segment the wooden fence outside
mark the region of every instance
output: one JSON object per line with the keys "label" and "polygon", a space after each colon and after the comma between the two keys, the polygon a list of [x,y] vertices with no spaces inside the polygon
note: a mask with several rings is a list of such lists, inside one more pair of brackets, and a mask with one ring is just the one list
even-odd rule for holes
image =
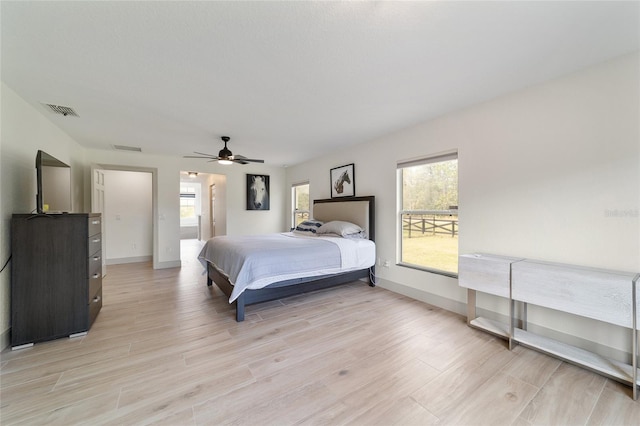
{"label": "wooden fence outside", "polygon": [[422,236],[427,234],[434,235],[449,235],[455,238],[458,234],[458,222],[457,215],[440,216],[433,214],[403,214],[402,221],[402,229],[408,233],[408,238],[412,238],[412,234],[418,233]]}

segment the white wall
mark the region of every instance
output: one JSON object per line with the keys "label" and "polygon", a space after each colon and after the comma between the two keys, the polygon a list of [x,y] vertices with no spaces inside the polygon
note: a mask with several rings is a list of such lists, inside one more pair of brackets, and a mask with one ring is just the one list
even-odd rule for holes
{"label": "white wall", "polygon": [[[455,279],[395,265],[397,246],[396,165],[399,161],[454,149],[459,150],[459,253],[484,252],[628,271],[640,271],[640,221],[638,210],[640,202],[639,57],[634,54],[470,108],[456,112],[396,133],[287,170],[287,185],[309,179],[312,199],[330,197],[329,168],[355,162],[356,195],[376,195],[376,238],[378,257],[393,261],[390,268],[376,268],[383,286],[461,313],[465,312],[466,292],[459,288]],[[629,351],[630,345],[627,338],[601,324],[581,322],[545,311],[538,314],[530,312],[530,320],[541,326],[577,335],[588,340],[605,340],[608,346]],[[491,298],[480,297],[480,308],[506,313],[506,304]]]}
{"label": "white wall", "polygon": [[214,215],[216,223],[215,235],[226,235],[226,197],[225,193],[226,181],[226,176],[217,174],[204,174],[200,173],[196,179],[200,181],[202,185],[202,192],[201,231],[201,240],[205,241],[213,236],[213,232],[210,223],[210,186],[214,184],[216,193],[215,195],[216,199],[214,205]]}
{"label": "white wall", "polygon": [[[217,223],[220,232],[232,234],[279,232],[285,230],[285,172],[283,168],[265,165],[225,166],[207,163],[200,160],[103,150],[89,150],[84,148],[56,126],[55,122],[67,118],[49,115],[46,111],[33,108],[2,81],[0,88],[1,101],[0,160],[0,207],[2,222],[0,228],[0,262],[4,263],[11,253],[10,242],[10,224],[11,214],[29,212],[35,210],[35,157],[38,149],[43,150],[71,166],[72,174],[72,206],[74,212],[86,212],[90,211],[91,169],[93,165],[103,165],[107,169],[127,168],[153,170],[153,183],[155,187],[154,220],[154,267],[161,268],[179,266],[179,170],[192,170],[216,174],[216,183],[219,197],[226,197],[226,204],[229,210],[217,213]],[[245,173],[270,175],[272,191],[271,198],[271,210],[256,215],[245,210]],[[9,345],[8,336],[10,324],[10,265],[0,276],[0,349]]]}
{"label": "white wall", "polygon": [[105,211],[103,217],[105,225],[106,260],[108,264],[128,263],[135,261],[143,261],[152,259],[153,251],[153,232],[152,221],[153,217],[152,202],[152,174],[147,172],[104,170],[105,194]]}
{"label": "white wall", "polygon": [[[0,261],[3,265],[11,253],[10,240],[10,222],[12,213],[29,213],[35,209],[36,182],[35,159],[37,150],[41,149],[71,166],[72,176],[72,207],[74,212],[86,212],[84,170],[85,165],[84,156],[85,150],[75,141],[53,123],[57,118],[35,109],[27,103],[5,84],[0,84],[1,111],[0,120],[2,124],[0,132],[0,208],[2,222],[0,228]],[[0,275],[0,349],[8,346],[8,332],[10,324],[10,277],[11,269],[10,265]]]}
{"label": "white wall", "polygon": [[[285,203],[285,173],[283,168],[260,164],[223,166],[216,163],[209,163],[204,160],[107,150],[87,149],[87,161],[107,169],[143,167],[155,170],[157,182],[157,210],[153,214],[157,225],[154,234],[154,268],[176,267],[180,265],[180,231],[179,208],[180,170],[186,170],[223,175],[224,179],[218,176],[218,196],[226,196],[226,215],[218,218],[226,220],[226,234],[242,234],[280,232],[286,229],[283,211]],[[246,195],[245,186],[247,173],[271,175],[271,211],[261,211],[259,215],[252,215],[253,211],[246,211]],[[87,171],[87,182],[90,177]]]}
{"label": "white wall", "polygon": [[215,184],[216,193],[215,196],[216,198],[214,207],[215,227],[214,231],[215,235],[227,235],[227,210],[226,206],[227,192],[227,175],[215,174],[209,184]]}
{"label": "white wall", "polygon": [[209,174],[202,177],[202,207],[201,220],[200,239],[205,241],[211,237],[212,233],[210,223],[210,218],[211,214],[210,209],[210,193],[209,186],[213,184],[214,176]]}

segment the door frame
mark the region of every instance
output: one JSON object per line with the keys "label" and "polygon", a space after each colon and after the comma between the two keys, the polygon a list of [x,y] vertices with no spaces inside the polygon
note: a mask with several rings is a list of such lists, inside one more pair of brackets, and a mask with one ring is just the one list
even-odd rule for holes
{"label": "door frame", "polygon": [[215,182],[209,185],[209,209],[210,219],[210,234],[208,238],[212,238],[216,236],[215,227],[215,204],[216,186]]}
{"label": "door frame", "polygon": [[[95,163],[91,165],[92,184],[91,185],[91,205],[93,205],[93,176],[95,170],[126,171],[133,172],[140,172],[151,173],[152,177],[152,231],[152,243],[153,249],[152,260],[154,269],[160,269],[158,262],[159,257],[158,236],[159,232],[158,227],[158,185],[157,181],[158,169],[154,168],[116,165],[103,164],[99,163]],[[102,255],[106,257],[106,252]],[[102,207],[106,209],[106,205]]]}

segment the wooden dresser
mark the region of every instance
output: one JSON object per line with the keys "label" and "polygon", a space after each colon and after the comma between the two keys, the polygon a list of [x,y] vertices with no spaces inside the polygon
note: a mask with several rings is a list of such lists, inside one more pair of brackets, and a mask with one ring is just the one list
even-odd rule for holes
{"label": "wooden dresser", "polygon": [[12,253],[11,306],[11,345],[15,349],[51,339],[86,334],[102,306],[101,214],[87,214],[15,214],[12,218],[11,231]]}

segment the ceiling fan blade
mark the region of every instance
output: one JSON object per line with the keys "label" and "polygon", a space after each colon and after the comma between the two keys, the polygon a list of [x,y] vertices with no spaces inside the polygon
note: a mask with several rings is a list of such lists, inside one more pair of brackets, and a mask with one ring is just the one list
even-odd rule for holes
{"label": "ceiling fan blade", "polygon": [[234,160],[240,160],[245,162],[249,162],[264,163],[264,160],[254,159],[250,159],[241,155],[235,155],[234,158]]}
{"label": "ceiling fan blade", "polygon": [[198,156],[189,155],[191,156],[184,156],[184,158],[195,158],[208,159],[210,162],[224,160],[240,164],[247,164],[251,162],[256,163],[264,163],[264,160],[256,159],[250,159],[245,157],[241,155],[233,155],[231,151],[227,147],[227,142],[231,139],[227,136],[222,136],[221,138],[224,143],[224,147],[217,156],[215,155],[199,152],[193,152]]}

